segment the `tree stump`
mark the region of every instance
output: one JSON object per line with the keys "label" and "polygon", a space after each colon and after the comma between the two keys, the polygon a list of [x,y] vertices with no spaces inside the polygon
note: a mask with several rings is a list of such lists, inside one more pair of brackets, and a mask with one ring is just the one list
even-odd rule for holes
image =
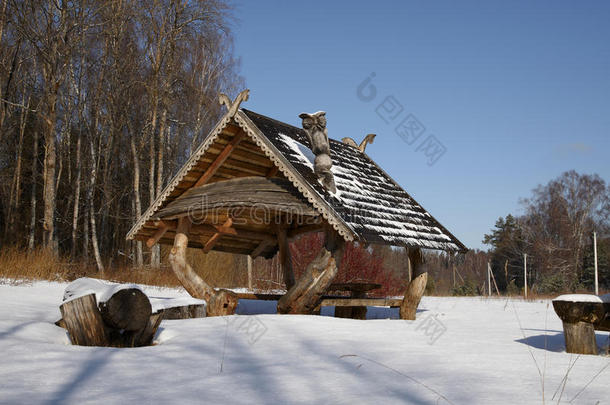
{"label": "tree stump", "polygon": [[581,322],[573,323],[563,322],[564,336],[566,347],[566,352],[580,354],[598,354],[597,344],[593,324],[586,322]]}
{"label": "tree stump", "polygon": [[60,307],[63,322],[71,340],[72,344],[86,346],[106,346],[108,340],[105,326],[96,301],[95,294],[89,294],[64,302]]}
{"label": "tree stump", "polygon": [[553,300],[553,306],[555,311],[563,323],[564,335],[567,353],[586,354],[598,354],[598,349],[595,334],[596,325],[600,325],[605,321],[606,311],[605,304],[601,302],[578,302],[558,300]]}
{"label": "tree stump", "polygon": [[404,298],[399,311],[400,317],[401,319],[410,320],[415,320],[418,306],[424,293],[427,282],[427,273],[425,269],[423,256],[421,249],[417,248],[409,252],[409,258],[412,268],[413,276],[404,293]]}

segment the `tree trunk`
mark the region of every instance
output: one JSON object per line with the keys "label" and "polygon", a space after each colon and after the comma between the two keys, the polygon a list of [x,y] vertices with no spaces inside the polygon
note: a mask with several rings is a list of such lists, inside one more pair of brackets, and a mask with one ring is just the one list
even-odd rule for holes
{"label": "tree trunk", "polygon": [[89,215],[91,230],[91,239],[93,251],[98,271],[102,272],[105,270],[102,262],[98,244],[96,224],[94,204],[94,196],[93,192],[96,184],[97,162],[97,158],[93,141],[91,139],[90,146],[90,151],[92,168],[88,193],[89,211]]}
{"label": "tree trunk", "polygon": [[425,291],[428,276],[425,268],[423,255],[421,249],[417,248],[409,251],[409,260],[411,264],[413,275],[412,281],[408,285],[405,291],[403,302],[400,308],[400,319],[415,320],[416,316],[417,308]]}
{"label": "tree trunk", "polygon": [[56,150],[54,133],[55,115],[55,103],[56,97],[51,97],[48,101],[49,114],[46,118],[45,139],[44,177],[43,198],[44,207],[43,228],[43,241],[45,248],[50,250],[56,253],[54,227],[54,219],[56,198],[55,191],[55,182]]}
{"label": "tree trunk", "polygon": [[[131,149],[133,161],[134,170],[133,179],[134,199],[135,205],[135,214],[136,220],[137,222],[140,218],[142,210],[140,195],[140,178],[139,157],[134,137],[136,135],[131,131],[132,132],[131,137]],[[136,265],[142,268],[143,262],[142,241],[136,241]]]}
{"label": "tree trunk", "polygon": [[75,184],[73,213],[72,224],[72,237],[71,256],[73,260],[76,256],[77,242],[77,231],[78,225],[80,197],[81,179],[81,136],[80,131],[77,138],[76,151],[76,171],[77,169]]}
{"label": "tree trunk", "polygon": [[[5,235],[15,235],[15,214],[20,205],[21,189],[21,181],[23,146],[27,114],[29,107],[29,97],[25,108],[22,108],[20,116],[19,133],[19,138],[17,152],[17,159],[13,183],[11,191],[8,215],[5,230]],[[24,93],[22,97],[22,104],[25,104],[25,85],[24,87]]]}
{"label": "tree trunk", "polygon": [[39,142],[38,137],[38,132],[33,132],[34,140],[33,150],[32,175],[31,182],[32,184],[30,200],[30,227],[28,241],[28,250],[31,251],[33,250],[35,243],[36,221],[36,212],[37,198],[36,194],[37,188],[38,152],[38,146]]}

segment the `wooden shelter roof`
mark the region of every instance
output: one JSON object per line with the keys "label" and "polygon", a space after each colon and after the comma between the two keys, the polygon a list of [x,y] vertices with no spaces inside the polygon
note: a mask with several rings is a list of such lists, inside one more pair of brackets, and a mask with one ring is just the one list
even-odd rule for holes
{"label": "wooden shelter roof", "polygon": [[[332,170],[336,185],[336,193],[329,192],[319,181],[313,170],[313,156],[303,130],[245,109],[229,108],[228,112],[208,135],[159,196],[128,232],[127,239],[152,240],[159,243],[172,244],[174,226],[170,220],[187,212],[192,205],[189,201],[209,195],[210,191],[220,192],[215,201],[215,217],[195,229],[202,237],[189,240],[189,246],[206,248],[214,234],[220,232],[221,224],[236,216],[227,210],[223,211],[222,187],[210,188],[214,183],[225,182],[236,185],[236,181],[262,198],[281,198],[283,202],[298,210],[308,221],[290,225],[292,232],[331,225],[345,240],[452,251],[463,251],[467,248],[434,218],[371,159],[357,148],[331,139]],[[227,233],[212,249],[238,253],[271,256],[277,249],[274,229],[268,225],[245,222],[240,226],[236,220],[233,225],[238,230]],[[281,208],[273,215],[286,217],[286,212]],[[253,199],[242,204],[257,204]],[[263,193],[272,189],[276,194]]]}

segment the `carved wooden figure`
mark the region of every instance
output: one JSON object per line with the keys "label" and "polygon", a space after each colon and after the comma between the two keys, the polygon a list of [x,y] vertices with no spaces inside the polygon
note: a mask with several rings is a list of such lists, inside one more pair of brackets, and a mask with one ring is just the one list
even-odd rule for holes
{"label": "carved wooden figure", "polygon": [[333,175],[331,171],[332,163],[330,147],[326,125],[326,113],[322,111],[312,114],[302,113],[298,116],[303,120],[302,125],[310,143],[311,149],[315,156],[314,167],[314,171],[321,180],[326,189],[334,193],[336,192],[336,189]]}

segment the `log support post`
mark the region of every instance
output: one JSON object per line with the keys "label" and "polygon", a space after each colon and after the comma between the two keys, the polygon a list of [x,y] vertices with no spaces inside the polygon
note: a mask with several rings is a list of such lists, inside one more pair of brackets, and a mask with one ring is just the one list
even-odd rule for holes
{"label": "log support post", "polygon": [[343,239],[331,229],[327,229],[325,246],[321,250],[317,256],[307,267],[303,275],[287,292],[278,302],[278,313],[283,314],[311,314],[315,313],[321,302],[324,295],[337,274],[339,265],[343,252]]}
{"label": "log support post", "polygon": [[408,255],[410,264],[412,271],[412,277],[405,291],[403,301],[400,307],[400,318],[407,320],[416,320],[416,311],[426,288],[428,274],[425,266],[423,254],[420,248],[416,248],[414,249],[410,249]]}
{"label": "log support post", "polygon": [[191,223],[189,219],[184,216],[179,219],[173,246],[169,255],[169,262],[177,278],[192,297],[206,300],[207,304],[207,316],[215,316],[230,315],[234,314],[238,300],[237,295],[230,291],[226,290],[216,291],[203,280],[192,268],[186,260],[186,250],[188,243],[188,235]]}
{"label": "log support post", "polygon": [[290,290],[295,284],[295,279],[293,270],[292,265],[291,256],[287,234],[287,230],[285,226],[279,225],[277,229],[277,234],[279,253],[278,251],[280,264],[282,271],[284,280],[287,290]]}

